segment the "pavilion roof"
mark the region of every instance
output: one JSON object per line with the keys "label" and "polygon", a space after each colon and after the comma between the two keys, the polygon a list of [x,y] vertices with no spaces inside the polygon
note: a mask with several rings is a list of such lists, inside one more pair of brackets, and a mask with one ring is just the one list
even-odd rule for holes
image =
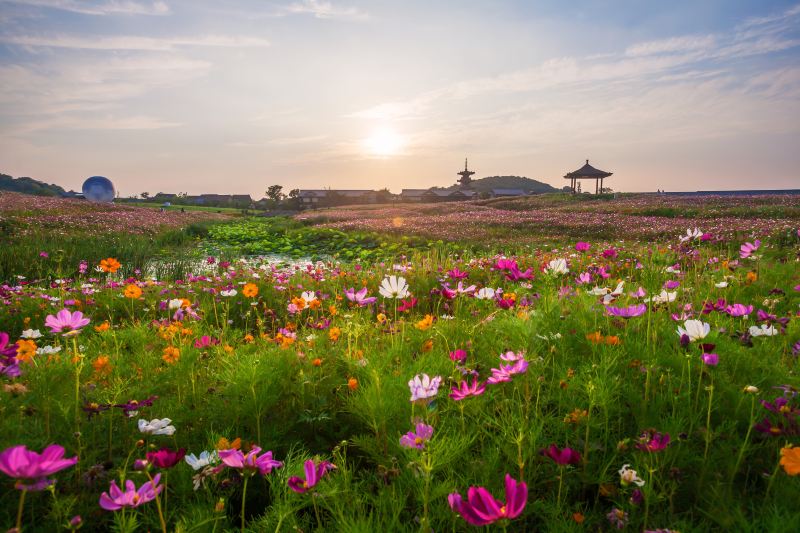
{"label": "pavilion roof", "polygon": [[607,172],[597,169],[593,167],[589,164],[588,158],[585,165],[579,169],[575,171],[568,173],[563,177],[567,179],[578,178],[602,178],[607,177],[612,175],[614,173]]}

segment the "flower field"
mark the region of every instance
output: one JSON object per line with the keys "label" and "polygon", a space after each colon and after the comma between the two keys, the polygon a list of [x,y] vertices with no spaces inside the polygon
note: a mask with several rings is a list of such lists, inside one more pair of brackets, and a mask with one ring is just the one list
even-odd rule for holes
{"label": "flower field", "polygon": [[[795,203],[723,206],[685,218],[641,211],[679,207],[627,204],[568,205],[512,210],[492,204],[340,209],[300,215],[309,222],[339,230],[418,233],[428,238],[494,245],[490,252],[444,253],[422,245],[385,250],[382,256],[353,254],[347,260],[285,265],[254,257],[232,259],[209,256],[192,274],[158,277],[130,269],[123,258],[93,255],[36,276],[8,279],[0,287],[0,526],[23,531],[366,531],[800,531],[800,381],[796,375],[800,344],[800,233]],[[270,239],[267,231],[248,225],[211,227],[210,237],[244,244]],[[281,233],[275,250],[325,251],[311,234]],[[322,229],[331,255],[347,246],[383,246]],[[515,255],[497,253],[513,241]]]}

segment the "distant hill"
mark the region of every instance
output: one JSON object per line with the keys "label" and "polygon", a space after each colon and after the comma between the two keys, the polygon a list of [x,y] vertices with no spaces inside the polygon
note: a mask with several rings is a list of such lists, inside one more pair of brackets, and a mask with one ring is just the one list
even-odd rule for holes
{"label": "distant hill", "polygon": [[[555,192],[558,190],[550,185],[530,178],[518,176],[492,176],[479,179],[474,179],[471,183],[472,188],[479,192],[487,192],[493,189],[521,189],[528,192],[541,193]],[[458,184],[443,189],[449,190],[458,188]]]}
{"label": "distant hill", "polygon": [[0,190],[10,191],[41,196],[60,196],[65,194],[66,192],[63,188],[54,184],[49,184],[27,177],[14,178],[8,175],[0,174]]}

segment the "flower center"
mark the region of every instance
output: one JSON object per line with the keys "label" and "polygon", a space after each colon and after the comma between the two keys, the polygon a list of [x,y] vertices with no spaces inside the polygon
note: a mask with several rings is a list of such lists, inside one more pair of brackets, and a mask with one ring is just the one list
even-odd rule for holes
{"label": "flower center", "polygon": [[502,506],[499,511],[501,516],[505,516],[507,512],[506,506]]}
{"label": "flower center", "polygon": [[416,445],[417,444],[418,445],[423,443],[423,439],[421,437],[417,436],[414,441]]}

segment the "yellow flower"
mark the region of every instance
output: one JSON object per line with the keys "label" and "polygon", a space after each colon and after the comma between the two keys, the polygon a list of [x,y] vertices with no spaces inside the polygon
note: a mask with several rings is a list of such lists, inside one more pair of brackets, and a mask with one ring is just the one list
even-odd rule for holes
{"label": "yellow flower", "polygon": [[376,318],[378,323],[378,324],[382,324],[386,322],[387,318],[385,314],[383,313],[379,313]]}
{"label": "yellow flower", "polygon": [[428,330],[432,326],[433,322],[433,315],[427,314],[423,319],[416,323],[416,328],[422,331]]}
{"label": "yellow flower", "polygon": [[259,291],[258,287],[253,283],[247,283],[242,289],[242,293],[245,297],[252,298],[257,296]]}
{"label": "yellow flower", "polygon": [[142,294],[142,290],[138,286],[133,284],[128,284],[125,289],[123,293],[126,298],[133,299],[138,299]]}
{"label": "yellow flower", "polygon": [[789,447],[785,447],[780,450],[781,455],[780,464],[788,475],[793,476],[800,475],[800,447],[795,448]]}

